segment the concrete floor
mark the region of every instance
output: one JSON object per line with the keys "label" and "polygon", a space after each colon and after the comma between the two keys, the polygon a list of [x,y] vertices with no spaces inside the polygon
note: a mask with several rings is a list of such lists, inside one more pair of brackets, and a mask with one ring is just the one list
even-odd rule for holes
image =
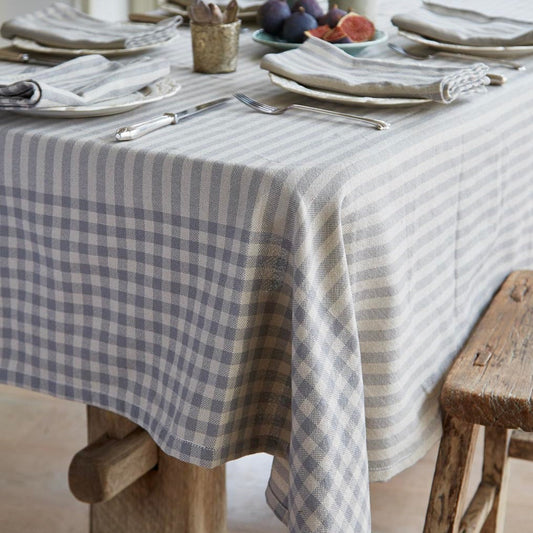
{"label": "concrete floor", "polygon": [[[0,387],[0,515],[0,533],[88,533],[88,507],[74,499],[68,489],[66,473],[72,455],[85,445],[85,409],[82,405],[8,387]],[[387,483],[371,484],[373,527],[374,533],[421,533],[436,453],[434,448],[425,458]],[[272,457],[264,454],[257,454],[227,464],[228,492],[228,533],[286,533],[286,529],[274,516],[263,500]],[[513,459],[506,529],[506,533],[533,533],[533,464]],[[479,471],[480,463],[479,458],[473,468]],[[474,479],[471,485],[472,491],[478,481]]]}

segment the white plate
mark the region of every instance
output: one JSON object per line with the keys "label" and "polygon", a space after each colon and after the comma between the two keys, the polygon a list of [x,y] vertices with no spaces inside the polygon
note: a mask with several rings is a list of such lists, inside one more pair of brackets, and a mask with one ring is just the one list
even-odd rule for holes
{"label": "white plate", "polygon": [[111,99],[91,105],[83,106],[69,106],[45,108],[13,109],[7,110],[18,114],[39,117],[72,118],[98,117],[123,113],[149,103],[155,102],[174,95],[180,90],[181,86],[177,81],[169,77],[165,77],[130,95],[123,97]]}
{"label": "white plate", "polygon": [[344,104],[371,107],[405,107],[423,104],[431,103],[433,100],[410,98],[388,98],[361,96],[356,96],[342,93],[338,93],[321,89],[310,88],[302,85],[295,81],[277,75],[269,72],[270,81],[275,85],[290,92],[322,100]]}
{"label": "white plate", "polygon": [[11,40],[11,44],[17,48],[25,51],[51,55],[70,56],[75,57],[84,55],[99,54],[105,56],[116,56],[134,54],[146,51],[175,41],[180,35],[176,35],[170,39],[160,42],[142,46],[130,48],[114,49],[73,49],[45,46],[31,40],[16,37]]}
{"label": "white plate", "polygon": [[533,45],[521,46],[473,46],[448,43],[433,40],[411,32],[401,30],[397,33],[403,36],[410,40],[420,44],[444,51],[459,53],[471,54],[479,56],[498,58],[512,57],[533,54]]}

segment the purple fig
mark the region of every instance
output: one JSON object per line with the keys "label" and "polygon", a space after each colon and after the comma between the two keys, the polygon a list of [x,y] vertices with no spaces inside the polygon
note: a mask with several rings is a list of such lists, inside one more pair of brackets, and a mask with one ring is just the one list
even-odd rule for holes
{"label": "purple fig", "polygon": [[269,0],[259,7],[257,17],[258,23],[265,32],[273,35],[277,35],[281,33],[285,20],[292,14],[289,6],[285,0]]}
{"label": "purple fig", "polygon": [[301,6],[303,7],[306,13],[312,16],[316,19],[320,17],[324,14],[322,9],[320,5],[318,4],[317,0],[296,0],[292,8],[292,12],[297,12]]}
{"label": "purple fig", "polygon": [[328,22],[328,16],[326,12],[319,17],[318,16],[317,21],[319,26],[328,25],[329,27],[327,20]]}
{"label": "purple fig", "polygon": [[326,14],[326,23],[331,27],[329,28],[334,28],[342,17],[348,13],[338,7],[335,3],[330,10]]}
{"label": "purple fig", "polygon": [[294,43],[300,43],[304,41],[306,37],[305,32],[313,29],[318,26],[317,21],[314,17],[307,13],[302,6],[298,11],[292,13],[285,21],[283,25],[282,37],[289,42]]}

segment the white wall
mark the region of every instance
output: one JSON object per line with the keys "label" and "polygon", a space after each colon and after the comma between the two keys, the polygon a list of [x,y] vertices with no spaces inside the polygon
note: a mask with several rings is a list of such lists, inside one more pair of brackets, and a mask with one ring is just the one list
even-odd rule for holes
{"label": "white wall", "polygon": [[129,11],[128,0],[86,0],[87,6],[84,6],[88,12],[94,16],[110,21],[127,20]]}

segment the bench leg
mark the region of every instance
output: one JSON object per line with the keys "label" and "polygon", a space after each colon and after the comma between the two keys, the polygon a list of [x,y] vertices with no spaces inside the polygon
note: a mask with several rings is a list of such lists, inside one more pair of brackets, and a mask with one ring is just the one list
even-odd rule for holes
{"label": "bench leg", "polygon": [[479,426],[458,419],[450,416],[444,416],[443,433],[438,454],[424,529],[424,533],[457,533],[462,515],[466,490],[466,486],[474,452]]}
{"label": "bench leg", "polygon": [[496,489],[495,499],[491,510],[480,533],[503,533],[504,529],[505,514],[507,498],[507,493],[509,476],[508,459],[508,451],[512,430],[492,427],[485,427],[484,460],[482,482],[494,486]]}
{"label": "bench leg", "polygon": [[[157,466],[111,499],[102,503],[92,504],[90,510],[90,533],[226,533],[226,509],[225,470],[223,466],[212,469],[207,469],[188,464],[171,457],[158,450],[159,458]],[[122,439],[138,426],[124,418],[104,410],[88,406],[88,421],[89,443],[101,439],[104,434],[111,438]]]}

